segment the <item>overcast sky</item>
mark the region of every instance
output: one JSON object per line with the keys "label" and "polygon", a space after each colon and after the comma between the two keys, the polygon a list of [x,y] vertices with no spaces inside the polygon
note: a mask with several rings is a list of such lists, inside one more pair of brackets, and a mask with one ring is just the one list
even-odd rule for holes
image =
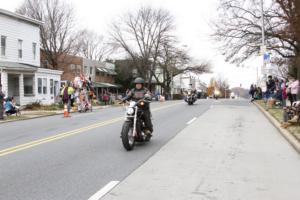
{"label": "overcast sky", "polygon": [[[135,10],[141,6],[149,6],[168,9],[175,18],[176,27],[177,27],[176,33],[183,45],[186,45],[193,57],[199,60],[205,59],[212,61],[214,74],[204,75],[200,77],[204,82],[209,82],[210,77],[224,76],[227,79],[231,87],[238,87],[241,83],[243,87],[249,87],[251,83],[256,82],[256,68],[259,63],[257,60],[247,64],[243,67],[238,67],[226,63],[220,53],[216,48],[216,42],[212,41],[209,36],[211,31],[209,27],[210,21],[217,17],[217,10],[218,0],[135,0],[64,0],[72,3],[75,8],[79,28],[87,28],[104,35],[108,33],[108,26],[110,22],[116,19],[116,17],[131,10]],[[24,0],[0,0],[1,2],[0,7],[7,10],[14,11]]]}

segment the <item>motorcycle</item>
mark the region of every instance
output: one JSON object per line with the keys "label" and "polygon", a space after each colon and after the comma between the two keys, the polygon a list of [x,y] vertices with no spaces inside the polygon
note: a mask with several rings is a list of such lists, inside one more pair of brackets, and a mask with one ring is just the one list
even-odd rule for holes
{"label": "motorcycle", "polygon": [[185,100],[188,104],[189,105],[193,105],[195,103],[196,99],[196,98],[195,94],[191,93],[193,92],[189,90],[186,95]]}
{"label": "motorcycle", "polygon": [[143,120],[142,121],[143,115],[143,107],[145,107],[147,103],[151,103],[150,102],[143,99],[136,102],[134,101],[130,101],[126,111],[125,121],[122,128],[121,135],[122,143],[125,149],[128,151],[132,150],[134,147],[136,142],[149,142],[151,138],[151,136],[143,132],[145,128],[145,124]]}

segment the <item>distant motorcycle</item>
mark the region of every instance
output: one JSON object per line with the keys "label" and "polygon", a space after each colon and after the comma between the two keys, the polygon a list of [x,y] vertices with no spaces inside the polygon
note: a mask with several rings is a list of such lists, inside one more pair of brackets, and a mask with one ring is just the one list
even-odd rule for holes
{"label": "distant motorcycle", "polygon": [[143,120],[143,110],[142,108],[147,104],[151,102],[143,99],[136,102],[134,101],[130,101],[128,106],[126,110],[126,116],[125,121],[122,128],[121,135],[122,143],[125,149],[129,151],[133,149],[135,145],[136,142],[146,142],[150,141],[151,137],[151,136],[146,134],[143,132],[145,128],[145,124]]}
{"label": "distant motorcycle", "polygon": [[185,97],[185,101],[189,104],[187,105],[193,105],[197,99],[196,95],[190,90],[188,91],[187,92]]}

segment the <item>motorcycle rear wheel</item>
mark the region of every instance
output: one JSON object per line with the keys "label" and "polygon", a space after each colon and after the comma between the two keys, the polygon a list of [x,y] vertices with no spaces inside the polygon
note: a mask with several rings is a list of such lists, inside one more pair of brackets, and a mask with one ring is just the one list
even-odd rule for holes
{"label": "motorcycle rear wheel", "polygon": [[132,122],[126,121],[123,125],[121,134],[122,142],[123,145],[126,150],[129,151],[133,149],[135,144],[135,138],[133,136],[133,129]]}

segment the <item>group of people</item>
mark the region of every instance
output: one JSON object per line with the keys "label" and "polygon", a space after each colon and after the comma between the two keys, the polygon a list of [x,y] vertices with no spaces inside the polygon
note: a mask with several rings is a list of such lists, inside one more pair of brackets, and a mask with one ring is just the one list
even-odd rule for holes
{"label": "group of people", "polygon": [[282,107],[286,107],[287,105],[287,101],[289,101],[291,106],[295,100],[296,102],[298,98],[297,98],[299,90],[299,81],[293,77],[289,77],[286,81],[285,79],[273,78],[270,74],[266,83],[266,90],[264,91],[259,87],[255,86],[257,85],[252,84],[250,88],[250,92],[249,92],[252,98],[251,101],[253,101],[259,99],[271,100],[270,99],[277,101]]}
{"label": "group of people", "polygon": [[251,101],[252,103],[255,99],[256,100],[262,99],[262,91],[261,87],[257,87],[256,85],[252,84],[250,88],[249,94],[251,95]]}
{"label": "group of people", "polygon": [[71,108],[72,106],[73,108],[75,101],[76,103],[78,112],[82,112],[91,109],[92,105],[92,101],[95,96],[94,87],[93,89],[91,78],[87,79],[83,76],[79,76],[81,77],[75,77],[74,81],[72,82],[67,82],[63,88],[62,87],[61,94],[62,102],[67,105],[68,112],[70,112]]}
{"label": "group of people", "polygon": [[14,98],[15,97],[5,97],[5,95],[2,91],[2,86],[0,82],[0,120],[3,120],[4,118],[3,114],[9,115],[18,114],[19,112],[19,108],[15,105]]}
{"label": "group of people", "polygon": [[3,98],[2,103],[3,108],[4,112],[7,116],[10,115],[17,114],[19,113],[19,109],[18,106],[16,106],[14,99],[14,97],[10,97],[4,98],[3,96],[1,97],[0,98]]}
{"label": "group of people", "polygon": [[274,103],[284,109],[283,122],[282,126],[285,127],[289,126],[292,123],[298,123],[300,118],[300,101],[298,101],[299,87],[299,81],[293,77],[288,77],[288,79],[273,78],[272,76],[268,76],[268,79],[266,83],[265,92],[255,85],[251,85],[249,94],[252,96],[251,102],[257,99],[264,99],[267,104],[267,108],[271,107]]}

